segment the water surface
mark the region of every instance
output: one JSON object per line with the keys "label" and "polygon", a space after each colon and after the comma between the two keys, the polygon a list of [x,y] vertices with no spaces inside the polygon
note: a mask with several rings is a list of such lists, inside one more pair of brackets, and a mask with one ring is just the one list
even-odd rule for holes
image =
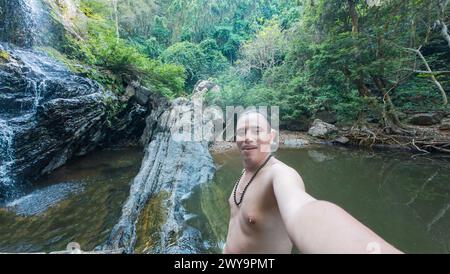
{"label": "water surface", "polygon": [[[450,161],[437,158],[411,157],[411,154],[399,153],[372,152],[332,147],[318,147],[305,149],[283,149],[274,154],[277,158],[299,171],[305,183],[306,190],[316,198],[333,202],[342,207],[381,236],[404,252],[413,253],[450,253]],[[226,239],[229,214],[227,200],[242,169],[242,164],[237,151],[214,155],[219,168],[213,183],[198,188],[186,204],[186,208],[198,216],[190,220],[191,225],[201,230],[204,238],[209,247],[207,252],[219,252]]]}
{"label": "water surface", "polygon": [[105,241],[109,235],[112,228],[120,217],[122,205],[129,194],[129,188],[131,181],[138,172],[143,156],[142,149],[131,149],[109,150],[96,152],[69,162],[68,164],[54,172],[34,185],[34,190],[48,189],[48,186],[57,185],[66,182],[84,184],[82,193],[76,193],[42,213],[34,216],[21,216],[5,209],[0,209],[0,252],[47,252],[65,250],[67,243],[74,241],[80,243],[82,250],[91,250]]}

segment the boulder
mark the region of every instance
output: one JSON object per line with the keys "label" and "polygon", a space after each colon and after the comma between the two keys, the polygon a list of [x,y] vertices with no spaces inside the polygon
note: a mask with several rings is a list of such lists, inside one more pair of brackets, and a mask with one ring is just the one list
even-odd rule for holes
{"label": "boulder", "polygon": [[441,122],[440,126],[439,127],[440,130],[446,131],[450,131],[450,117],[448,118],[444,118]]}
{"label": "boulder", "polygon": [[344,136],[340,136],[342,137],[339,137],[333,140],[333,143],[337,144],[344,145],[348,144],[350,140],[346,137]]}
{"label": "boulder", "polygon": [[331,124],[324,122],[323,121],[319,119],[315,119],[312,125],[308,131],[308,134],[314,137],[321,138],[326,138],[337,131],[337,127]]}
{"label": "boulder", "polygon": [[293,148],[297,148],[304,147],[310,144],[308,140],[302,139],[288,139],[284,141],[284,146],[286,147]]}
{"label": "boulder", "polygon": [[417,113],[419,114],[415,114],[409,119],[409,123],[413,125],[426,126],[434,125],[439,123],[440,121],[440,115],[436,113]]}

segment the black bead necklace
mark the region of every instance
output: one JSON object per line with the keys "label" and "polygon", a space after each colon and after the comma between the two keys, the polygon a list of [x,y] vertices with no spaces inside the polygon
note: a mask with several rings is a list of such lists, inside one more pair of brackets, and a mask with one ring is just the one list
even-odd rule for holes
{"label": "black bead necklace", "polygon": [[236,194],[237,189],[240,181],[245,172],[245,170],[244,168],[241,175],[238,179],[235,184],[233,196],[234,196],[234,201],[237,206],[241,206],[240,205],[242,202],[246,191],[250,184],[256,176],[261,169],[265,166],[272,156],[273,155],[269,155],[269,156],[265,161],[257,170],[251,178],[249,182],[247,184],[242,192],[242,194],[239,202],[237,201]]}

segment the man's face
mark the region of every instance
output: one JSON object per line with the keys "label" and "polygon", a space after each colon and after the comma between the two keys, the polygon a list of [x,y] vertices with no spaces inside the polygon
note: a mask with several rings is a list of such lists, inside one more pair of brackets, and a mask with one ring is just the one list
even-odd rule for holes
{"label": "man's face", "polygon": [[275,135],[269,124],[264,116],[260,114],[256,113],[250,113],[240,117],[237,123],[236,138],[237,145],[244,159],[254,161],[259,161],[267,156],[267,154],[271,152],[271,144],[273,140]]}

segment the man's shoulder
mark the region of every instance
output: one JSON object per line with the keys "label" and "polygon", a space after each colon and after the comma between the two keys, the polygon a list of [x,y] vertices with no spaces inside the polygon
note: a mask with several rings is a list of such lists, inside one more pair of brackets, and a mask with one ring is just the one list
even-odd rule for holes
{"label": "man's shoulder", "polygon": [[288,165],[277,159],[275,159],[276,161],[272,164],[270,169],[273,180],[273,182],[276,182],[281,181],[282,183],[291,182],[296,183],[300,183],[302,187],[303,188],[304,188],[304,184],[302,179],[298,171]]}
{"label": "man's shoulder", "polygon": [[299,175],[298,171],[281,161],[277,159],[273,159],[275,160],[273,164],[271,166],[271,171],[276,173],[280,173],[292,175]]}

